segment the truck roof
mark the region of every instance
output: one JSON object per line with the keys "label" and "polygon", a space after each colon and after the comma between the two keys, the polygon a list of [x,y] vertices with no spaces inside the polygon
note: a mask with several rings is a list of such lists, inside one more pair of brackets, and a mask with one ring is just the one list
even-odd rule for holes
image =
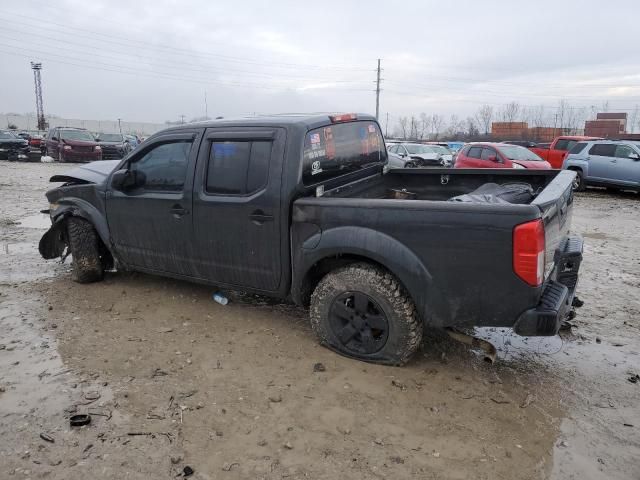
{"label": "truck roof", "polygon": [[[255,116],[223,118],[190,123],[170,127],[163,131],[169,131],[197,128],[211,128],[227,126],[259,126],[272,127],[293,126],[302,127],[308,130],[333,123],[330,116],[342,114],[340,113],[313,113],[309,114],[297,113],[287,113],[285,114],[261,115]],[[376,121],[375,117],[369,114],[357,113],[355,121],[361,120],[372,121]]]}

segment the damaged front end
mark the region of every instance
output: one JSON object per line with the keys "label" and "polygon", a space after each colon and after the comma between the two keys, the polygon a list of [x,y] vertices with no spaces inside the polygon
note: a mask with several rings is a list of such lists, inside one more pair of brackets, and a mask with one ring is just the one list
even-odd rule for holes
{"label": "damaged front end", "polygon": [[44,259],[55,259],[63,256],[65,249],[68,245],[65,215],[59,215],[53,223],[49,230],[41,237],[38,248],[41,255]]}

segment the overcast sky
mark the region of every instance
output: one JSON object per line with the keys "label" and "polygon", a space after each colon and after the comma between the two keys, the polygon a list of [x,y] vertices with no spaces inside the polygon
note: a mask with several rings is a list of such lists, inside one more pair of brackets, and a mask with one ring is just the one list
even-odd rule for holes
{"label": "overcast sky", "polygon": [[610,110],[630,110],[640,103],[640,1],[631,1],[450,1],[264,1],[60,0],[49,1],[4,2],[0,13],[0,112],[31,112],[35,107],[30,59],[43,62],[44,112],[75,118],[163,122],[205,115],[205,91],[209,117],[262,113],[325,111],[375,112],[375,59],[382,58],[381,122],[389,112],[392,122],[400,116],[423,112],[466,117],[486,103],[499,107],[514,100],[523,105],[545,105],[551,113],[561,99],[589,108],[609,102]]}

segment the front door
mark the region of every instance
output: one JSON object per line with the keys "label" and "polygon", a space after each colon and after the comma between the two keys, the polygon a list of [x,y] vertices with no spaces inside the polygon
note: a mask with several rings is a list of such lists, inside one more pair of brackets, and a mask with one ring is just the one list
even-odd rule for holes
{"label": "front door", "polygon": [[198,159],[198,165],[193,188],[194,236],[197,276],[208,281],[265,291],[274,291],[278,289],[282,274],[281,230],[282,224],[280,191],[286,133],[284,129],[260,127],[208,128],[203,140]]}
{"label": "front door", "polygon": [[192,266],[192,181],[201,131],[194,130],[160,136],[145,144],[119,168],[133,171],[140,180],[134,187],[121,191],[109,188],[106,201],[107,219],[112,239],[118,252],[126,264],[144,269],[190,276],[194,273]]}
{"label": "front door", "polygon": [[617,183],[621,185],[625,185],[637,187],[640,185],[640,160],[637,158],[638,154],[630,145],[618,144],[615,151],[615,160],[612,164],[611,178]]}

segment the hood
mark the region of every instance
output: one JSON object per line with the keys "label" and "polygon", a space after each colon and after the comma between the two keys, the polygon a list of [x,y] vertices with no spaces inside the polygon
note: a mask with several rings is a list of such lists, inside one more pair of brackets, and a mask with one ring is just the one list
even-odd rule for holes
{"label": "hood", "polygon": [[21,138],[13,138],[11,139],[0,139],[0,144],[7,145],[28,145],[28,141]]}
{"label": "hood", "polygon": [[120,141],[105,141],[101,140],[97,143],[100,145],[113,146],[123,145],[125,142],[124,140]]}
{"label": "hood", "polygon": [[512,159],[512,163],[516,163],[519,164],[528,169],[550,169],[552,168],[550,164],[546,161],[513,161]]}
{"label": "hood", "polygon": [[410,157],[415,159],[430,160],[437,160],[438,158],[438,154],[436,153],[422,153],[420,154],[410,154]]}
{"label": "hood", "polygon": [[99,142],[91,141],[82,141],[76,140],[62,139],[62,142],[67,145],[80,147],[82,146],[89,147],[93,147],[99,144],[97,143]]}
{"label": "hood", "polygon": [[82,183],[100,183],[105,180],[108,175],[113,171],[120,162],[120,160],[111,160],[109,161],[98,161],[89,163],[72,169],[60,175],[55,175],[50,178],[49,182]]}

